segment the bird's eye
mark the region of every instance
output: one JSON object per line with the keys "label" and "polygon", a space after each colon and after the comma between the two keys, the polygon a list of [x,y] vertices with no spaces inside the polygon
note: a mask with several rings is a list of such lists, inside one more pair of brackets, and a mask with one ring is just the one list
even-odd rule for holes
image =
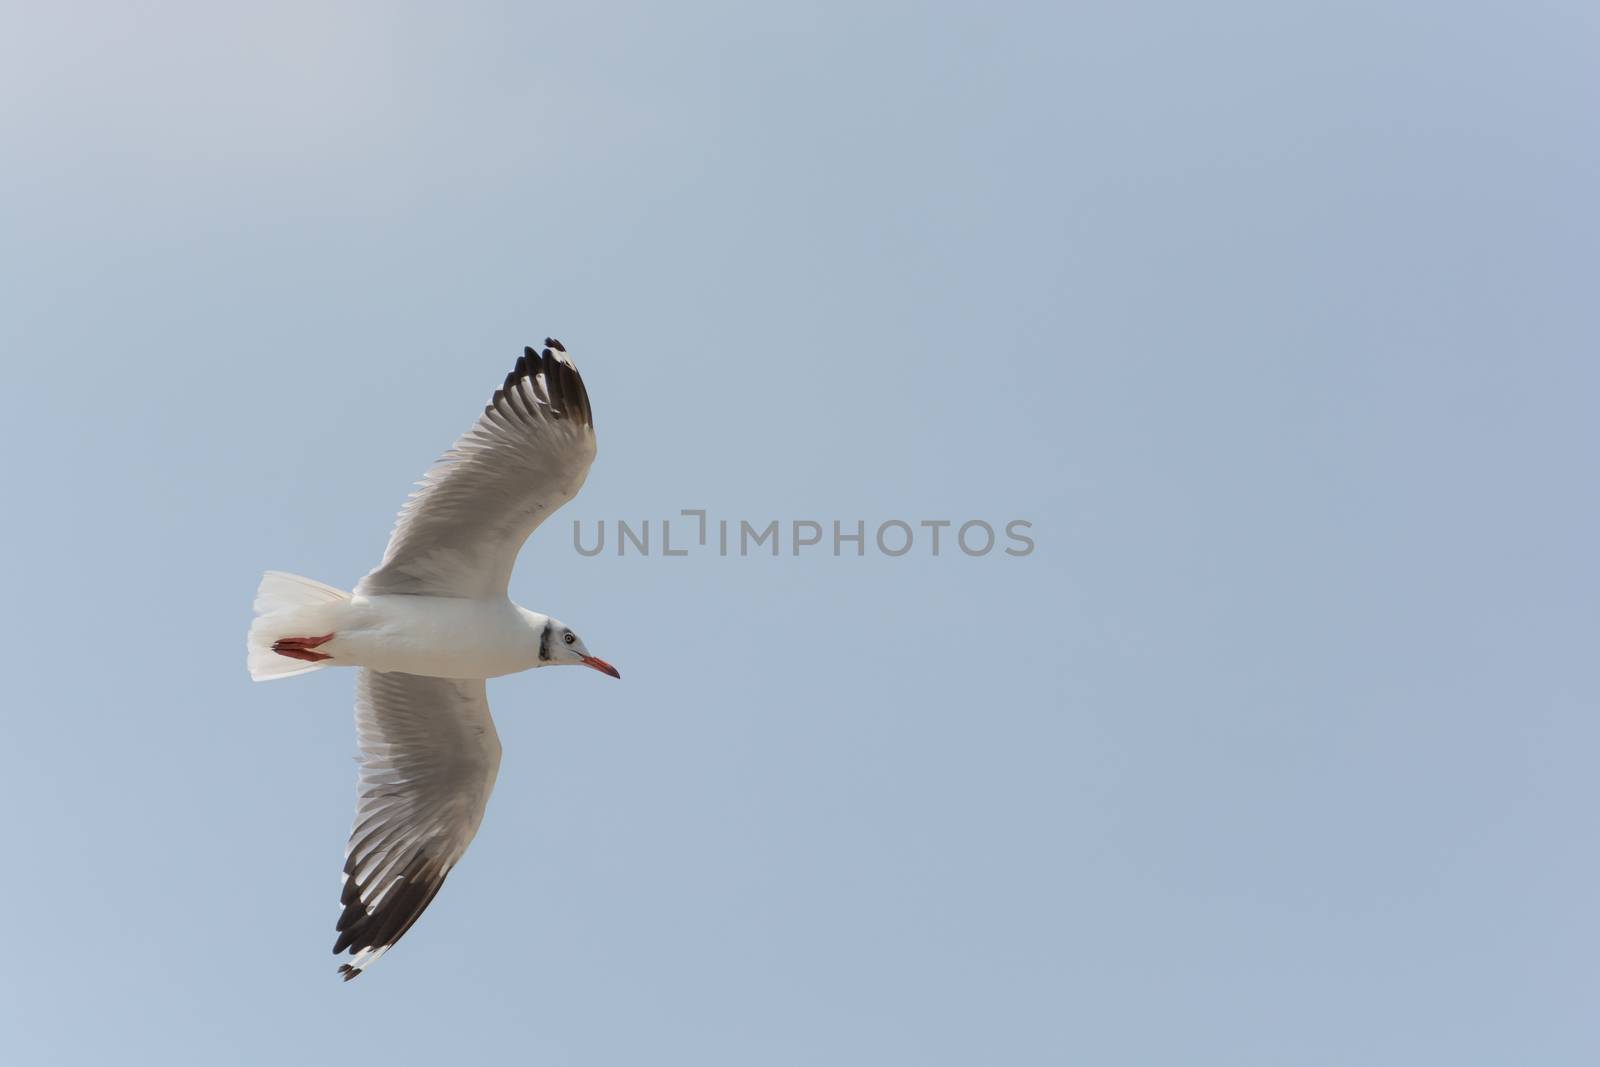
{"label": "bird's eye", "polygon": [[575,635],[571,632],[567,632],[564,636],[563,640],[569,645],[574,643],[576,639]]}

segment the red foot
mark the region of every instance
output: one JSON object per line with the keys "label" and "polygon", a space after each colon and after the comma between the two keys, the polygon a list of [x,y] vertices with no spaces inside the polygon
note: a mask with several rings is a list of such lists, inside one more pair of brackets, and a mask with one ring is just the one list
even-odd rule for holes
{"label": "red foot", "polygon": [[331,655],[317,652],[312,650],[331,640],[336,634],[331,633],[318,637],[290,637],[277,640],[273,646],[273,651],[286,657],[309,662],[316,662],[331,659]]}

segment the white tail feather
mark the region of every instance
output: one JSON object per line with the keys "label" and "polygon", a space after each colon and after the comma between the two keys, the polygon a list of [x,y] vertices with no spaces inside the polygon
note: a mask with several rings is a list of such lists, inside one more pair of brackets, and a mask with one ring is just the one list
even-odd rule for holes
{"label": "white tail feather", "polygon": [[336,631],[352,594],[311,579],[278,571],[267,571],[262,577],[253,605],[256,615],[247,636],[247,664],[252,680],[269,680],[291,677],[333,665],[332,661],[311,663],[280,655],[272,650],[274,642],[284,637],[317,635]]}

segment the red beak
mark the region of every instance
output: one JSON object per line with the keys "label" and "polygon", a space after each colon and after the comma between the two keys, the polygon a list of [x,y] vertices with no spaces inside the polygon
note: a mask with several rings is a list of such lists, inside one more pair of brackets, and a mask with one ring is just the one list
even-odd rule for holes
{"label": "red beak", "polygon": [[612,677],[620,679],[620,672],[613,666],[605,661],[593,656],[586,656],[580,661],[585,665]]}

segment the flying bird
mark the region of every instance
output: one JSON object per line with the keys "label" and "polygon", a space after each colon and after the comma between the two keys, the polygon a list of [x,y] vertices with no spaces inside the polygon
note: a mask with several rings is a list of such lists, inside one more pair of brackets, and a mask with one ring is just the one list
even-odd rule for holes
{"label": "flying bird", "polygon": [[355,720],[361,752],[356,817],[347,848],[334,954],[352,955],[338,970],[347,982],[366,970],[405,934],[431,902],[477,832],[500,764],[501,748],[486,698],[485,679],[539,667],[573,664],[620,678],[617,668],[594,656],[571,628],[552,617],[522,608],[508,599],[508,584],[519,550],[536,527],[581,490],[596,451],[590,402],[576,366],[560,342],[548,337],[541,352],[528,347],[473,427],[429,470],[401,510],[381,562],[350,593],[298,575],[267,571],[257,590],[247,643],[249,675],[260,682],[338,666],[357,667]]}

